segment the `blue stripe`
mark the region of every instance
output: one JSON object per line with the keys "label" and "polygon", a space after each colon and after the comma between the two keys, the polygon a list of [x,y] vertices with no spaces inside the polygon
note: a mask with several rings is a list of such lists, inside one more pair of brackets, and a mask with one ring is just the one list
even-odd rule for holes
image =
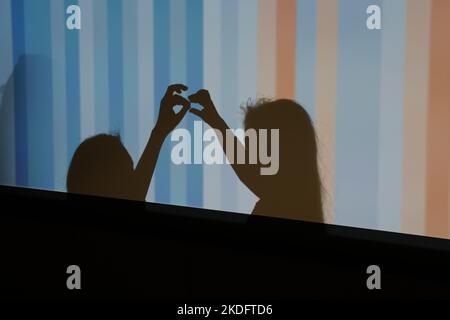
{"label": "blue stripe", "polygon": [[28,127],[28,150],[30,158],[28,162],[29,174],[29,186],[38,188],[53,189],[54,185],[53,158],[53,98],[52,94],[51,43],[51,33],[50,4],[49,0],[35,1],[29,0],[24,3],[26,50],[27,54],[34,56],[27,58],[26,68]]}
{"label": "blue stripe", "polygon": [[[238,81],[236,81],[238,74],[238,12],[239,8],[238,4],[238,0],[227,0],[222,2],[222,50],[221,63],[222,67],[221,80],[222,102],[222,116],[227,122],[232,129],[238,127],[238,123],[239,107],[240,103],[238,99]],[[237,196],[236,190],[239,183],[240,183],[230,165],[223,165],[221,189],[227,191],[222,193],[221,202],[221,209],[229,211],[238,211]]]}
{"label": "blue stripe", "polygon": [[13,46],[14,74],[14,92],[15,114],[15,130],[16,170],[16,184],[19,186],[28,186],[28,152],[27,148],[28,140],[26,98],[26,65],[24,56],[25,52],[25,41],[24,18],[24,7],[23,0],[11,0],[13,39]]}
{"label": "blue stripe", "polygon": [[308,112],[312,119],[315,119],[315,71],[316,61],[317,15],[317,5],[315,0],[298,0],[297,3],[296,52],[296,99]]}
{"label": "blue stripe", "polygon": [[108,10],[108,48],[109,60],[108,64],[109,68],[109,110],[110,132],[119,134],[123,133],[123,117],[124,113],[123,106],[123,62],[122,39],[122,19],[121,0],[109,0],[107,4]]}
{"label": "blue stripe", "polygon": [[[65,27],[66,49],[66,88],[67,110],[67,118],[68,160],[70,164],[72,156],[79,144],[81,139],[80,124],[80,74],[79,69],[80,65],[79,58],[79,30],[69,30]],[[77,5],[79,0],[65,0],[65,8],[73,4]]]}
{"label": "blue stripe", "polygon": [[15,163],[14,108],[14,99],[13,85],[14,77],[12,77],[13,67],[13,40],[11,16],[11,5],[10,1],[0,1],[0,43],[4,46],[0,53],[0,152],[1,156],[0,167],[0,184],[15,185]]}
{"label": "blue stripe", "polygon": [[[187,85],[191,91],[195,91],[203,87],[203,0],[189,0],[187,4],[187,49],[186,53],[187,57]],[[187,179],[189,186],[187,189],[187,197],[188,205],[196,207],[203,207],[203,169],[201,165],[195,165],[193,164],[188,167],[187,174]],[[194,121],[199,119],[190,114],[188,114],[187,117],[188,128],[193,136],[194,130]]]}
{"label": "blue stripe", "polygon": [[336,150],[336,223],[345,225],[372,228],[377,227],[378,141],[381,50],[381,32],[377,30],[368,30],[366,26],[366,8],[372,4],[380,4],[380,1],[370,0],[353,1],[349,0],[341,0],[339,4],[339,18],[337,70]]}
{"label": "blue stripe", "polygon": [[[0,42],[2,45],[2,50],[0,50],[0,87],[5,85],[12,71],[11,69],[13,64],[12,56],[13,52],[12,37],[11,4],[9,0],[8,1],[4,0],[5,1],[0,1]],[[0,94],[0,100],[1,98],[1,92]]]}
{"label": "blue stripe", "polygon": [[[155,119],[157,119],[160,102],[169,84],[170,78],[170,71],[169,67],[170,61],[170,24],[169,1],[163,0],[154,0],[154,64],[155,84],[154,97]],[[161,150],[155,174],[155,202],[170,203],[170,142],[167,138]]]}

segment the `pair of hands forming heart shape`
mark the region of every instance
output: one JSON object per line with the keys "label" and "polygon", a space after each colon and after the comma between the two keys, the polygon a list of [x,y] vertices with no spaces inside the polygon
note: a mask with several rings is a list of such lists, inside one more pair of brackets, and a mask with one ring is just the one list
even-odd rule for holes
{"label": "pair of hands forming heart shape", "polygon": [[[206,89],[202,89],[191,95],[187,99],[180,95],[183,91],[187,91],[188,87],[182,84],[173,84],[168,87],[166,92],[161,101],[158,119],[155,127],[159,129],[166,135],[170,133],[181,121],[187,112],[190,112],[201,118],[205,122],[212,126],[220,120],[220,117],[211,99],[209,92]],[[191,103],[195,103],[201,105],[202,109],[191,108]],[[174,107],[179,105],[183,107],[176,113]]]}

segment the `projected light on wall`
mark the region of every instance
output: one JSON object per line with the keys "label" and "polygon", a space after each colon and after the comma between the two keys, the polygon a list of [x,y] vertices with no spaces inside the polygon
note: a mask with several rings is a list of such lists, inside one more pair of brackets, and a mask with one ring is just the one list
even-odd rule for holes
{"label": "projected light on wall", "polygon": [[[450,92],[450,43],[447,39],[450,32],[450,2],[446,0],[244,0],[94,0],[62,1],[0,0],[0,98],[0,184],[64,191],[68,164],[77,146],[86,138],[99,133],[117,133],[136,162],[156,120],[160,99],[169,83],[185,83],[192,92],[204,87],[210,91],[222,115],[232,127],[242,127],[241,103],[260,97],[296,99],[308,111],[314,122],[318,136],[325,209],[330,223],[443,237],[448,237],[450,229]],[[238,180],[229,166],[175,165],[170,161],[170,138],[161,153],[155,175],[147,197],[149,201],[250,213],[256,198]],[[66,29],[66,7],[74,4],[81,8],[82,29]],[[381,7],[381,29],[367,29],[367,9],[371,4]],[[193,131],[194,115],[187,115],[180,126]]]}

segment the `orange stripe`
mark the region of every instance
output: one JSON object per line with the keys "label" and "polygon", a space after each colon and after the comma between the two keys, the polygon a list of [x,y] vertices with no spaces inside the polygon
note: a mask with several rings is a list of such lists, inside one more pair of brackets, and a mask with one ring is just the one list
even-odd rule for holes
{"label": "orange stripe", "polygon": [[426,185],[426,150],[428,91],[429,57],[429,53],[431,6],[431,0],[409,0],[406,4],[406,22],[407,26],[405,58],[405,85],[404,100],[403,157],[404,161],[403,170],[403,182],[402,203],[401,232],[425,235]]}
{"label": "orange stripe", "polygon": [[277,48],[276,55],[277,63],[276,94],[277,98],[285,98],[294,99],[295,95],[295,85],[296,35],[296,0],[277,0]]}
{"label": "orange stripe", "polygon": [[447,237],[449,233],[448,200],[449,178],[450,148],[449,146],[450,132],[450,91],[448,86],[450,82],[450,42],[448,39],[450,32],[450,19],[447,18],[450,11],[450,1],[446,0],[433,0],[432,5],[432,18],[431,41],[430,64],[430,78],[429,101],[428,117],[427,180],[427,234],[431,236],[442,237]]}

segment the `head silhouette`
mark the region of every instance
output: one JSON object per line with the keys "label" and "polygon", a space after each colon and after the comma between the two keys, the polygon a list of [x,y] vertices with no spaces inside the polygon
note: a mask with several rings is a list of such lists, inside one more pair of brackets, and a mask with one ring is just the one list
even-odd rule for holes
{"label": "head silhouette", "polygon": [[[279,129],[279,169],[276,175],[260,175],[258,183],[264,191],[260,200],[258,210],[265,211],[272,215],[277,212],[287,218],[319,222],[323,222],[323,217],[321,195],[321,186],[317,160],[316,134],[311,120],[305,109],[293,100],[282,99],[273,101],[265,100],[260,100],[255,104],[248,105],[245,109],[245,118],[244,123],[245,129]],[[270,141],[268,148],[270,152]]]}
{"label": "head silhouette", "polygon": [[67,178],[67,191],[70,193],[76,193],[107,197],[124,198],[124,199],[133,198],[131,193],[133,182],[133,162],[131,157],[121,142],[120,137],[112,135],[102,134],[89,138],[82,142],[75,152],[70,165]]}

